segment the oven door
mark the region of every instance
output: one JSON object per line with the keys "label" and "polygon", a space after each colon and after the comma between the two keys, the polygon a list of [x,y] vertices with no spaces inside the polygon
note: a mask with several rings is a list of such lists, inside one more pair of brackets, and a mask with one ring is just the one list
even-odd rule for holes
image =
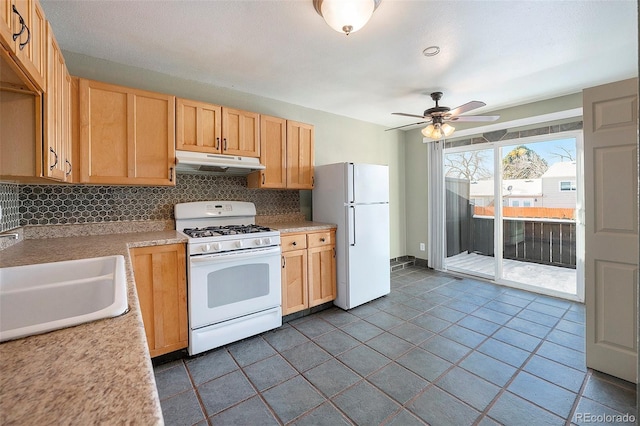
{"label": "oven door", "polygon": [[272,308],[281,305],[281,287],[280,246],[198,256],[191,256],[189,260],[189,271],[188,288],[190,328],[195,329]]}

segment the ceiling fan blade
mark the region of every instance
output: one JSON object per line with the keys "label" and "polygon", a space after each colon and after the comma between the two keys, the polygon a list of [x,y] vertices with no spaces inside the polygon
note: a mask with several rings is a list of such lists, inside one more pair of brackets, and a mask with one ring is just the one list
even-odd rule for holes
{"label": "ceiling fan blade", "polygon": [[472,101],[457,107],[453,109],[448,112],[451,116],[457,116],[466,112],[482,107],[486,105],[484,102],[478,101]]}
{"label": "ceiling fan blade", "polygon": [[412,114],[404,113],[394,112],[393,115],[398,115],[410,117],[421,118],[426,118],[425,116]]}
{"label": "ceiling fan blade", "polygon": [[386,129],[385,130],[385,131],[394,130],[406,127],[415,125],[424,124],[430,122],[430,119],[429,121],[425,121],[408,124],[392,128]]}
{"label": "ceiling fan blade", "polygon": [[499,115],[495,115],[493,116],[468,116],[452,117],[448,120],[450,121],[463,122],[488,122],[495,121],[501,117]]}

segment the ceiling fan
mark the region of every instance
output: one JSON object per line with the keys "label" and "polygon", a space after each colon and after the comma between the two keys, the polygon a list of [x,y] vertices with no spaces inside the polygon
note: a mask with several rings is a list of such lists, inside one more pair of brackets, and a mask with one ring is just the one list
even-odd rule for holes
{"label": "ceiling fan", "polygon": [[422,134],[426,137],[437,139],[451,135],[455,129],[449,122],[486,122],[495,121],[501,117],[497,115],[489,116],[460,116],[460,114],[485,106],[486,104],[480,101],[472,101],[452,109],[448,107],[442,106],[438,103],[442,97],[443,92],[434,92],[430,95],[436,106],[426,109],[422,115],[395,112],[391,114],[424,119],[422,121],[392,128],[385,130],[393,130],[420,124],[431,123],[422,130]]}

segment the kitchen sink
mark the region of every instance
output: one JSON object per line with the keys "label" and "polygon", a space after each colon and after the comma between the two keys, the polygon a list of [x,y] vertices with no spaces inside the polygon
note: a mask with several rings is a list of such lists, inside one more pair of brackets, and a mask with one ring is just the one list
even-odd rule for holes
{"label": "kitchen sink", "polygon": [[114,317],[124,313],[128,310],[127,291],[127,282],[123,255],[111,256],[20,266],[0,268],[0,342],[47,332],[105,318]]}

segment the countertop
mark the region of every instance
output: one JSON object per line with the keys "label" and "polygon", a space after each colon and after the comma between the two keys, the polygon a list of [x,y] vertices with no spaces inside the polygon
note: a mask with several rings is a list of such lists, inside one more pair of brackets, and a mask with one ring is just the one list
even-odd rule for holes
{"label": "countertop", "polygon": [[186,242],[185,238],[174,231],[157,231],[136,233],[41,239],[29,239],[0,251],[0,267],[114,255],[124,255],[127,271],[129,312],[119,317],[101,320],[44,334],[11,341],[0,344],[0,424],[146,424],[164,424],[133,277],[133,272],[128,248]]}
{"label": "countertop", "polygon": [[278,230],[282,233],[309,232],[334,229],[338,226],[336,224],[316,222],[310,221],[296,221],[292,222],[259,222],[258,225],[266,226]]}

